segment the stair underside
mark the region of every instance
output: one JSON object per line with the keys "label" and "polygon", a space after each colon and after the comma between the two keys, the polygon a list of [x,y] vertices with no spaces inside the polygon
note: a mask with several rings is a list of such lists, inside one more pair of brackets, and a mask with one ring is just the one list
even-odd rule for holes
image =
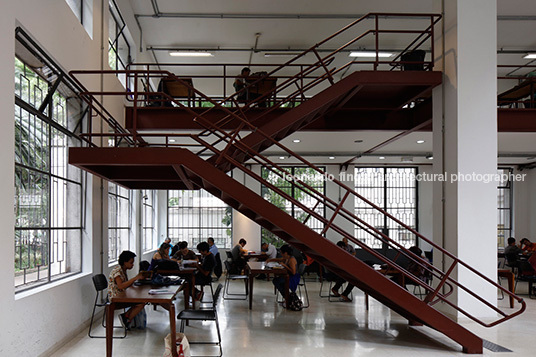
{"label": "stair underside", "polygon": [[[323,264],[334,273],[338,274],[412,322],[421,323],[438,330],[462,345],[465,351],[471,353],[482,353],[482,340],[387,278],[316,233],[258,195],[199,157],[185,149],[163,148],[70,148],[69,153],[69,163],[111,181],[131,189],[150,188],[181,189],[185,186],[192,188],[202,188],[222,199],[228,204]],[[184,181],[184,177],[188,177],[188,185]]]}

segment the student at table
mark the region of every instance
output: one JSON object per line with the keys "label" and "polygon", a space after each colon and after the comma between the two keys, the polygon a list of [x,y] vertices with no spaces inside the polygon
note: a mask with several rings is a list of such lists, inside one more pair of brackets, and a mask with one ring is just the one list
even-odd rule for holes
{"label": "student at table", "polygon": [[166,243],[170,245],[170,255],[169,255],[171,258],[171,252],[173,248],[173,245],[171,244],[171,240],[170,238],[166,238],[164,241],[164,243]]}
{"label": "student at table", "polygon": [[520,247],[523,251],[525,253],[532,253],[536,251],[536,243],[534,243],[530,242],[527,238],[523,238],[520,242]]}
{"label": "student at table", "polygon": [[[287,271],[289,275],[289,291],[295,292],[300,281],[300,276],[297,270],[298,266],[296,258],[292,254],[292,248],[287,243],[280,248],[280,250],[282,257],[269,259],[265,262],[279,262]],[[277,289],[282,295],[282,296],[286,296],[285,287],[285,276],[277,276],[272,281],[274,285]]]}
{"label": "student at table", "polygon": [[248,252],[244,247],[247,243],[247,241],[243,238],[241,238],[238,243],[231,251],[233,263],[236,267],[238,269],[239,273],[241,273],[245,266],[247,262],[247,256]]}
{"label": "student at table", "polygon": [[155,252],[153,256],[148,270],[153,270],[158,264],[159,263],[164,260],[171,260],[170,256],[169,255],[170,248],[170,244],[166,243],[162,243],[158,250]]}
{"label": "student at table", "polygon": [[195,253],[195,252],[192,251],[188,249],[188,243],[185,241],[178,243],[178,248],[177,252],[173,255],[172,259],[176,261],[183,260],[193,260],[198,261],[198,259]]}
{"label": "student at table", "polygon": [[207,244],[208,242],[210,249],[210,251],[215,257],[217,253],[218,255],[218,249],[216,245],[215,246],[214,238],[210,237],[207,240]]}
{"label": "student at table", "polygon": [[[333,274],[334,276],[335,284],[331,290],[331,291],[335,297],[340,297],[341,301],[346,302],[350,302],[352,301],[349,297],[355,285],[348,283],[345,289],[342,294],[339,294],[339,290],[346,281],[338,275]],[[347,240],[345,244],[344,240],[337,242],[337,246],[341,248],[350,253],[351,252],[347,249],[348,245]],[[355,250],[354,253],[355,255]]]}
{"label": "student at table", "polygon": [[246,78],[250,76],[251,71],[248,67],[244,67],[241,71],[240,75],[237,76],[234,81],[233,86],[234,87],[236,92],[243,90],[243,91],[239,93],[237,97],[237,101],[241,103],[246,103],[248,100],[248,92],[246,84]]}
{"label": "student at table", "polygon": [[270,243],[266,243],[266,242],[261,245],[262,254],[265,255],[266,255],[267,259],[270,259],[277,258],[277,250],[275,246]]}
{"label": "student at table", "polygon": [[[127,271],[133,268],[136,254],[130,251],[124,251],[119,255],[118,264],[109,274],[109,279],[108,294],[110,299],[129,288],[135,281],[144,277],[142,273],[139,273],[134,277],[128,280]],[[119,315],[120,322],[125,328],[129,329],[132,321],[137,314],[143,309],[145,304],[117,304],[117,308],[122,308],[131,307],[126,312]]]}
{"label": "student at table", "polygon": [[210,237],[207,239],[207,243],[208,243],[210,248],[210,252],[214,255],[216,264],[214,268],[214,274],[218,280],[222,274],[222,267],[221,260],[217,246],[215,245],[214,238]]}
{"label": "student at table", "polygon": [[[197,268],[198,270],[195,276],[196,285],[207,285],[211,283],[212,279],[211,275],[214,268],[216,264],[215,257],[210,251],[209,243],[205,242],[202,242],[197,245],[197,248],[202,257],[202,261],[197,263]],[[196,300],[200,301],[203,296],[203,292],[196,288],[194,294]]]}

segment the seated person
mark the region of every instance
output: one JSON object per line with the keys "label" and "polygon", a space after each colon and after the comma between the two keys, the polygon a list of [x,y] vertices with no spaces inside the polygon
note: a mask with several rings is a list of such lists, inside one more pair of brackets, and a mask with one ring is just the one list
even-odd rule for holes
{"label": "seated person", "polygon": [[535,252],[536,250],[536,243],[534,243],[530,242],[527,238],[523,238],[520,242],[520,247],[522,250],[524,254],[529,253],[529,254]]}
{"label": "seated person", "polygon": [[262,243],[261,247],[262,253],[261,253],[264,257],[265,255],[267,259],[270,259],[277,258],[277,251],[276,247],[271,244],[272,243],[268,243],[264,242],[266,243]]}
{"label": "seated person", "polygon": [[241,238],[238,243],[232,250],[231,252],[232,256],[232,263],[234,264],[238,271],[238,273],[241,273],[245,266],[247,262],[247,257],[248,251],[244,249],[244,247],[247,243],[247,241],[243,238]]}
{"label": "seated person", "polygon": [[216,245],[215,246],[214,238],[210,237],[207,239],[207,243],[208,243],[210,248],[210,252],[214,255],[216,263],[216,265],[214,268],[214,274],[218,280],[222,274],[222,266],[220,257],[218,249]]}
{"label": "seated person", "polygon": [[[341,287],[341,286],[347,281],[342,278],[338,276],[334,277],[335,284],[331,290],[334,296],[336,297],[340,297],[342,302],[343,301],[345,302],[349,302],[353,301],[349,298],[349,296],[352,291],[354,287],[355,286],[349,283],[348,283],[345,289],[341,295],[338,291]],[[339,241],[338,243],[337,241],[337,246],[347,251],[348,244],[343,241]]]}
{"label": "seated person", "polygon": [[169,255],[171,259],[171,252],[173,249],[173,245],[171,244],[171,240],[170,238],[166,238],[164,241],[164,243],[166,243],[170,245],[170,255]]}
{"label": "seated person", "polygon": [[514,237],[509,237],[507,240],[507,245],[504,250],[504,254],[508,264],[511,266],[515,266],[518,259],[518,256],[523,253],[523,251],[520,247],[516,245],[516,241]]}
{"label": "seated person", "polygon": [[153,270],[160,261],[165,260],[172,260],[169,256],[170,246],[170,244],[166,243],[162,243],[158,250],[155,252],[153,256],[148,270]]}
{"label": "seated person", "polygon": [[355,248],[351,246],[348,242],[348,238],[344,237],[342,238],[342,242],[344,245],[344,249],[350,253],[351,254],[355,256],[356,254]]}
{"label": "seated person", "polygon": [[239,93],[237,97],[237,101],[241,103],[246,103],[248,100],[248,92],[246,84],[246,78],[250,76],[251,71],[248,67],[244,67],[241,71],[240,75],[237,76],[234,81],[233,86],[234,87],[236,92],[243,90],[243,91]]}
{"label": "seated person", "polygon": [[[139,273],[134,277],[128,280],[127,271],[133,268],[136,254],[130,251],[124,251],[119,255],[118,264],[110,273],[109,276],[108,295],[110,299],[116,296],[120,293],[123,292],[132,285],[133,285],[136,280],[145,278],[142,273]],[[115,308],[130,308],[126,312],[119,315],[120,322],[125,329],[130,329],[130,325],[135,316],[144,308],[145,304],[141,303],[139,304],[117,303]]]}
{"label": "seated person", "polygon": [[[407,270],[421,280],[424,281],[426,280],[426,272],[424,267],[412,257],[410,257],[410,262],[408,263]],[[411,246],[408,250],[417,256],[422,257],[422,250],[416,246]],[[406,277],[406,284],[419,285],[413,279]]]}
{"label": "seated person", "polygon": [[177,252],[173,255],[172,260],[178,261],[183,260],[195,260],[197,263],[198,259],[196,255],[195,252],[192,251],[188,249],[188,243],[185,241],[178,243],[178,248]]}
{"label": "seated person", "polygon": [[[212,279],[211,275],[216,264],[214,255],[210,252],[210,248],[208,242],[202,242],[197,245],[198,250],[202,256],[202,262],[198,262],[197,265],[198,272],[196,273],[195,278],[196,285],[207,285],[211,283]],[[203,292],[194,287],[195,290],[194,295],[196,300],[199,301],[203,298]]]}
{"label": "seated person", "polygon": [[[282,257],[269,259],[265,262],[279,262],[287,271],[289,275],[289,291],[295,292],[300,281],[300,276],[298,272],[298,265],[296,259],[292,254],[292,248],[288,244],[284,244],[280,249]],[[276,276],[272,281],[274,285],[281,294],[282,296],[286,296],[285,285],[285,280],[286,280],[284,276]]]}

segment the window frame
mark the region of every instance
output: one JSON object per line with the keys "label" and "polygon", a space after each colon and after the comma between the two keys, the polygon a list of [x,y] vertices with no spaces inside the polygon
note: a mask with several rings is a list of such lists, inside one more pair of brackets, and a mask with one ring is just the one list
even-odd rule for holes
{"label": "window frame", "polygon": [[[117,260],[121,251],[127,250],[131,250],[132,226],[132,194],[131,190],[126,189],[112,182],[108,182],[108,262],[109,266],[117,265]],[[125,237],[117,234],[112,234],[112,232],[118,232],[116,233],[126,232],[126,247],[120,244]],[[121,225],[123,220],[122,214],[126,214],[122,209],[122,205],[127,207],[125,225]],[[111,205],[111,201],[115,202],[115,209],[110,209]],[[123,191],[127,194],[125,196],[119,191]],[[111,225],[112,222],[117,222],[115,226]]]}

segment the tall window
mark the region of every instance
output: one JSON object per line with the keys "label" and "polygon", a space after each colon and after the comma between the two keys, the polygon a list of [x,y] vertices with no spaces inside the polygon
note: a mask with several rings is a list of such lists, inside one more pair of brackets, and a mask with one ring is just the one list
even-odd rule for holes
{"label": "tall window", "polygon": [[108,185],[108,226],[109,248],[108,259],[110,264],[116,264],[119,254],[124,250],[130,250],[131,216],[131,206],[130,191],[113,183],[109,182]]}
{"label": "tall window", "polygon": [[[355,167],[355,191],[362,196],[413,229],[417,229],[417,183],[415,179],[417,172],[417,168],[390,168],[386,167],[376,168],[369,168]],[[360,218],[378,230],[386,234],[392,239],[407,248],[416,244],[416,236],[398,225],[356,197],[355,202],[355,214]],[[382,248],[382,242],[369,233],[364,227],[356,224],[355,237],[372,248]]]}
{"label": "tall window", "polygon": [[67,164],[67,147],[80,146],[81,142],[73,132],[82,113],[82,104],[70,86],[58,77],[53,66],[41,58],[34,58],[31,63],[40,65],[32,67],[16,57],[15,62],[15,249],[15,286],[17,291],[52,281],[81,271],[81,247],[83,194],[82,175],[80,170]]}
{"label": "tall window", "polygon": [[[114,70],[124,70],[131,61],[131,57],[130,46],[125,35],[126,25],[116,4],[115,0],[110,0],[109,3],[110,14],[109,21],[109,46],[108,55],[110,68]],[[125,80],[126,76],[123,74],[118,75],[121,82],[126,85]]]}
{"label": "tall window", "polygon": [[220,248],[231,248],[232,226],[232,208],[216,197],[203,190],[168,190],[168,236],[174,245],[180,241],[187,241],[190,247],[195,247],[199,242],[204,241],[209,237],[213,237],[216,245]]}
{"label": "tall window", "polygon": [[508,179],[505,177],[509,177],[513,170],[510,168],[499,168],[498,173],[502,178],[506,178],[500,181],[497,188],[498,192],[497,196],[498,200],[497,208],[498,206],[497,235],[498,233],[497,240],[498,247],[502,248],[506,246],[506,239],[512,235],[512,182]]}
{"label": "tall window", "polygon": [[[316,206],[315,212],[325,218],[325,209],[323,201],[318,202],[314,195],[308,193],[306,188],[287,180],[283,177],[289,177],[296,178],[313,188],[321,194],[325,194],[325,177],[311,168],[305,167],[282,167],[283,172],[280,175],[272,170],[263,167],[261,171],[262,178],[281,190],[300,203],[311,209]],[[272,189],[263,184],[261,188],[261,193],[264,198],[281,209],[285,211],[300,222],[304,222],[309,227],[320,234],[325,225],[316,218],[312,217],[294,202],[285,198]],[[278,247],[285,243],[275,235],[264,228],[262,230],[262,242],[272,243]]]}
{"label": "tall window", "polygon": [[93,0],[65,0],[70,7],[74,14],[88,33],[90,37],[92,37],[93,23],[92,25],[93,19]]}
{"label": "tall window", "polygon": [[157,244],[155,230],[155,210],[154,206],[155,200],[155,190],[142,190],[142,213],[141,221],[142,227],[142,240],[143,252],[151,251],[157,248]]}

